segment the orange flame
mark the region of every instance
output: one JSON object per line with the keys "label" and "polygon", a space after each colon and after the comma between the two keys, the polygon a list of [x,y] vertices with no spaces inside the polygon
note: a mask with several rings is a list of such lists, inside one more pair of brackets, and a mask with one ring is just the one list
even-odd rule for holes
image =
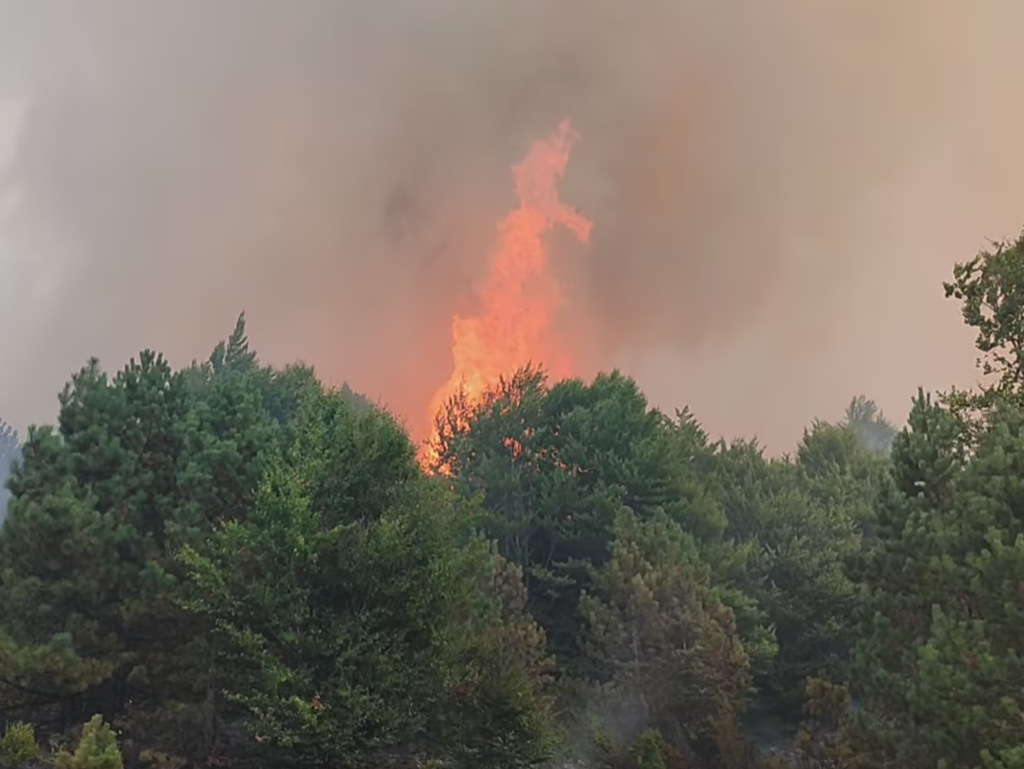
{"label": "orange flame", "polygon": [[521,163],[512,169],[519,205],[498,226],[498,236],[487,280],[476,291],[481,311],[473,317],[454,316],[452,324],[454,366],[449,380],[438,390],[430,404],[431,421],[448,399],[462,390],[470,403],[478,402],[499,379],[530,363],[543,363],[557,379],[572,374],[572,363],[567,353],[551,343],[545,335],[554,319],[562,298],[558,282],[549,270],[548,256],[542,236],[558,224],[565,226],[583,243],[589,240],[592,222],[559,200],[557,184],[564,174],[573,142],[579,137],[566,119],[550,139],[535,142]]}

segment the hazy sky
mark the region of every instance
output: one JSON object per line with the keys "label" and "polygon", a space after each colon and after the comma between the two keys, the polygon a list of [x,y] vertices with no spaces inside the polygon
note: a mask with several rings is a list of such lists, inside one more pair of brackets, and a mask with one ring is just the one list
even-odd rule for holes
{"label": "hazy sky", "polygon": [[836,418],[852,395],[864,392],[901,419],[917,386],[940,388],[973,380],[971,337],[941,289],[954,261],[969,258],[990,239],[1015,236],[1024,222],[1024,67],[1016,53],[1024,12],[1020,0],[487,0],[118,0],[0,0],[0,413],[17,425],[52,420],[61,384],[92,354],[113,370],[144,346],[163,350],[178,364],[205,355],[245,308],[253,341],[266,361],[306,360],[331,381],[346,380],[420,424],[428,398],[449,373],[450,315],[466,308],[498,221],[515,202],[509,167],[567,116],[580,133],[562,196],[595,222],[591,245],[584,250],[562,237],[552,241],[567,300],[563,320],[585,374],[617,366],[636,376],[654,401],[665,408],[690,404],[714,434],[758,434],[773,450],[787,450],[813,416]]}

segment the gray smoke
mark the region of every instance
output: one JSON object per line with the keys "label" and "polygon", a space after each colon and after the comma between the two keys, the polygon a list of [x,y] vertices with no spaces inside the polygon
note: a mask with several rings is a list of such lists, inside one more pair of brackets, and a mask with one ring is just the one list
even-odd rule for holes
{"label": "gray smoke", "polygon": [[7,506],[11,495],[7,487],[7,483],[9,478],[12,465],[20,456],[18,436],[17,432],[0,419],[0,525],[5,520],[7,512]]}
{"label": "gray smoke", "polygon": [[11,494],[7,487],[7,482],[9,478],[11,463],[15,457],[14,456],[7,458],[0,458],[0,526],[7,517],[7,509]]}
{"label": "gray smoke", "polygon": [[514,201],[509,170],[528,146],[569,116],[583,136],[571,162],[562,196],[595,220],[593,243],[585,250],[555,238],[567,299],[563,326],[585,372],[622,365],[666,408],[691,403],[713,432],[758,434],[770,445],[787,450],[813,416],[836,419],[852,393],[865,392],[900,419],[917,386],[938,387],[971,380],[970,337],[940,293],[952,260],[971,257],[986,238],[1014,234],[1024,219],[1024,161],[1017,129],[1024,73],[1014,57],[1024,6],[1015,1],[899,0],[882,4],[801,0],[490,0],[233,0],[142,3],[135,0],[0,0],[0,357],[0,410],[20,425],[53,419],[58,391],[70,373],[94,353],[112,368],[146,345],[165,351],[179,364],[205,354],[245,308],[255,346],[272,363],[304,358],[332,382],[346,380],[420,424],[429,396],[449,373],[449,322],[482,272],[494,225]]}

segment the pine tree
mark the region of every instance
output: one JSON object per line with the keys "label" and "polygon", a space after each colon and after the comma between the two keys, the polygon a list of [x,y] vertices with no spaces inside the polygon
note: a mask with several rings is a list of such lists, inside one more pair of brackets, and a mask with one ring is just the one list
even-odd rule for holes
{"label": "pine tree", "polygon": [[856,587],[846,574],[846,562],[860,550],[861,538],[856,521],[862,503],[855,499],[856,482],[821,448],[846,447],[846,441],[820,441],[820,425],[803,440],[798,462],[766,459],[757,443],[737,442],[718,451],[716,474],[730,525],[725,535],[740,546],[732,582],[754,601],[762,623],[774,629],[775,653],[755,665],[759,685],[776,696],[775,708],[782,704],[796,715],[807,676],[838,676],[850,642]]}
{"label": "pine tree", "polygon": [[1020,639],[1024,633],[1024,613],[1019,609],[1020,585],[1024,583],[1024,417],[1017,407],[1002,406],[989,413],[970,457],[963,456],[957,434],[961,426],[949,412],[920,397],[910,418],[911,429],[899,437],[894,448],[894,485],[885,509],[876,550],[869,554],[864,577],[870,592],[865,604],[864,635],[858,650],[858,679],[865,708],[849,731],[862,758],[907,767],[961,766],[970,768],[1018,766],[1020,746],[1024,745],[1024,666],[1020,654]]}
{"label": "pine tree", "polygon": [[277,432],[262,405],[262,383],[240,321],[231,339],[205,364],[174,372],[163,357],[147,350],[110,379],[94,360],[73,377],[61,395],[58,428],[32,428],[10,483],[14,495],[8,519],[0,533],[0,564],[4,586],[0,594],[0,664],[7,673],[0,682],[0,699],[7,708],[42,708],[51,723],[65,729],[98,712],[108,720],[120,717],[136,736],[150,741],[153,747],[205,756],[217,736],[209,621],[183,610],[178,599],[185,570],[176,555],[183,546],[201,547],[219,521],[246,517],[251,507],[266,451],[273,448]]}
{"label": "pine tree", "polygon": [[665,735],[683,731],[684,742],[676,748],[705,750],[724,766],[737,767],[744,748],[738,742],[736,720],[743,709],[751,682],[748,657],[736,629],[734,613],[720,600],[711,584],[711,572],[701,560],[695,541],[662,514],[642,523],[626,512],[618,520],[612,558],[596,573],[592,592],[581,600],[586,658],[611,698],[627,706],[621,709],[635,714],[638,725],[659,728]]}
{"label": "pine tree", "polygon": [[123,769],[123,760],[114,732],[106,722],[97,714],[84,725],[77,747],[72,754],[63,750],[57,755],[54,764],[57,769]]}
{"label": "pine tree", "polygon": [[232,700],[244,707],[264,758],[275,765],[359,767],[401,756],[462,761],[463,765],[520,766],[542,757],[548,726],[543,699],[537,696],[544,638],[514,600],[501,600],[497,585],[508,583],[485,543],[471,536],[472,517],[441,486],[421,476],[411,443],[394,420],[382,412],[358,410],[339,394],[323,394],[305,404],[293,442],[270,465],[249,518],[225,523],[204,552],[191,548],[184,553],[192,574],[190,605],[219,623],[225,686]]}

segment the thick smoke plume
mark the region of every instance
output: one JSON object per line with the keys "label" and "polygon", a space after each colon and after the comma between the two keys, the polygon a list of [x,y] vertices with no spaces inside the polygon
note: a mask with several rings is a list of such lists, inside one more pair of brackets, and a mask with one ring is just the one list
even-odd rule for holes
{"label": "thick smoke plume", "polygon": [[784,450],[813,415],[835,419],[851,395],[864,391],[897,417],[916,388],[971,381],[970,338],[939,287],[953,260],[970,257],[990,237],[1013,235],[1024,220],[1024,159],[1019,128],[1024,71],[1015,58],[1024,5],[1014,0],[895,0],[885,3],[807,0],[490,0],[229,0],[180,2],[0,0],[0,357],[0,412],[19,425],[52,419],[56,394],[71,370],[95,353],[113,368],[142,346],[165,350],[179,363],[204,354],[244,307],[256,345],[270,362],[304,359],[419,422],[431,394],[450,373],[450,320],[470,301],[498,221],[515,202],[509,169],[529,144],[569,117],[583,137],[570,162],[562,195],[595,222],[591,246],[557,260],[568,308],[560,322],[590,369],[624,366],[662,406],[691,403],[714,432],[757,434]]}

